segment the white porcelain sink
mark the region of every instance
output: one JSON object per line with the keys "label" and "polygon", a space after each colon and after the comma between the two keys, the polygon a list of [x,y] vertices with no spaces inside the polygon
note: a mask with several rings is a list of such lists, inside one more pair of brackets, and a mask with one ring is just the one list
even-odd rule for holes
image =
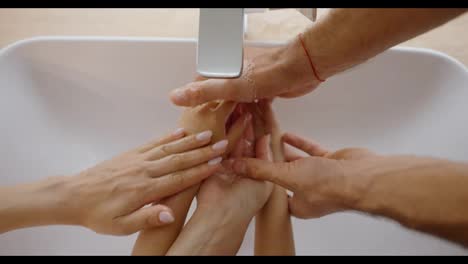
{"label": "white porcelain sink", "polygon": [[[195,55],[196,45],[194,40],[157,39],[87,38],[39,38],[14,44],[0,51],[0,185],[37,180],[46,176],[74,173],[175,128],[180,109],[170,104],[167,95],[170,90],[188,82],[195,76]],[[468,71],[462,64],[442,54],[427,50],[398,48],[390,50],[356,69],[332,78],[313,94],[294,100],[279,100],[274,104],[283,129],[309,136],[331,148],[354,146],[367,147],[381,153],[410,153],[434,156],[457,160],[468,160]],[[295,236],[298,254],[468,254],[465,250],[453,244],[408,230],[391,221],[353,213],[341,213],[309,221],[294,220]],[[80,227],[55,226],[19,230],[0,235],[0,254],[129,254],[136,235],[125,237],[104,236]],[[250,229],[239,254],[252,254],[252,233]]]}

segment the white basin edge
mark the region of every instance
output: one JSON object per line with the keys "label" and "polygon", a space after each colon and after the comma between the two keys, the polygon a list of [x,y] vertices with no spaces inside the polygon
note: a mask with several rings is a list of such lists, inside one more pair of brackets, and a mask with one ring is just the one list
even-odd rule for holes
{"label": "white basin edge", "polygon": [[[63,42],[72,41],[106,41],[113,42],[111,41],[134,42],[152,42],[156,41],[161,42],[174,42],[197,43],[197,38],[186,38],[164,37],[137,37],[103,36],[68,36],[64,35],[62,36],[39,36],[23,39],[10,44],[1,49],[0,50],[0,57],[7,54],[22,46],[36,42],[47,41],[65,41]],[[395,46],[389,49],[390,50],[401,52],[411,52],[431,54],[448,60],[454,63],[468,72],[468,68],[458,60],[442,52],[427,48]],[[287,44],[287,41],[244,41],[245,45],[252,47],[276,47]],[[361,66],[359,65],[353,68]]]}

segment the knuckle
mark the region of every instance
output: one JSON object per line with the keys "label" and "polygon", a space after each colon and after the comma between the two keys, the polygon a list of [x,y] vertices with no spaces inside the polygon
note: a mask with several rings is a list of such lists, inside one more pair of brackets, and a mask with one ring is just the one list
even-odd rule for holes
{"label": "knuckle", "polygon": [[159,147],[159,153],[163,156],[167,156],[171,154],[171,146],[168,144],[166,144]]}
{"label": "knuckle", "polygon": [[194,134],[189,137],[188,137],[182,141],[181,142],[181,146],[185,148],[199,146],[203,144],[203,141],[199,140],[196,139],[197,134]]}
{"label": "knuckle", "polygon": [[186,88],[190,91],[192,92],[200,88],[201,88],[201,83],[203,82],[192,82],[188,84],[187,84]]}
{"label": "knuckle", "polygon": [[152,165],[153,164],[149,162],[145,162],[140,168],[141,168],[141,172],[142,176],[147,177],[151,177],[152,173],[153,173],[154,169]]}
{"label": "knuckle", "polygon": [[201,86],[197,83],[192,83],[190,86],[189,90],[191,94],[191,98],[196,101],[199,101],[203,99],[203,90]]}
{"label": "knuckle", "polygon": [[134,183],[132,188],[135,193],[137,194],[141,194],[142,192],[143,191],[147,189],[148,187],[148,183],[143,181],[144,182],[140,182]]}
{"label": "knuckle", "polygon": [[169,161],[171,164],[172,165],[178,168],[184,165],[184,155],[182,154],[174,154],[176,155],[172,155],[169,157]]}
{"label": "knuckle", "polygon": [[205,159],[210,158],[217,152],[211,147],[204,147],[206,148],[202,148],[197,151],[197,157],[200,159]]}
{"label": "knuckle", "polygon": [[115,185],[112,188],[111,193],[114,194],[119,194],[123,192],[124,188],[125,187],[121,184],[119,183]]}
{"label": "knuckle", "polygon": [[135,174],[130,176],[139,175],[144,175],[148,170],[148,166],[145,164],[144,159],[133,166],[132,167],[132,174]]}
{"label": "knuckle", "polygon": [[311,145],[307,144],[307,142],[300,140],[298,140],[297,143],[297,145],[302,146],[300,145],[304,146],[304,151],[310,155],[311,155],[311,153],[316,155],[316,146]]}
{"label": "knuckle", "polygon": [[114,193],[122,195],[122,194],[131,195],[136,191],[135,186],[134,184],[126,183],[118,183],[114,188]]}
{"label": "knuckle", "polygon": [[184,174],[185,173],[180,172],[176,172],[171,175],[171,180],[173,183],[174,184],[178,186],[182,186],[184,185],[186,180],[184,179],[186,178]]}

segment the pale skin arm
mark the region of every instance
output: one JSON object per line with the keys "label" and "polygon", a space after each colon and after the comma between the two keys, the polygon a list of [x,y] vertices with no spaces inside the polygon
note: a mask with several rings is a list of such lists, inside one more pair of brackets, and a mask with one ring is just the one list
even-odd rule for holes
{"label": "pale skin arm", "polygon": [[160,205],[144,206],[171,196],[197,184],[215,172],[220,168],[219,163],[207,163],[211,160],[215,159],[224,153],[225,149],[214,149],[210,146],[206,146],[210,140],[206,138],[199,140],[194,136],[186,136],[184,130],[177,130],[176,132],[119,155],[72,176],[60,176],[49,178],[32,183],[0,188],[0,233],[22,228],[57,224],[64,225],[81,225],[101,234],[124,235],[132,234],[142,229],[169,224],[168,218],[161,218],[161,214],[166,215],[172,215],[172,210],[166,206]]}
{"label": "pale skin arm", "polygon": [[49,225],[66,223],[70,221],[68,218],[56,213],[57,209],[56,203],[51,196],[46,195],[47,190],[53,189],[55,184],[54,183],[60,184],[60,179],[56,179],[50,178],[39,183],[18,185],[10,187],[4,187],[0,188],[0,233],[2,233],[17,229],[35,226]]}
{"label": "pale skin arm", "polygon": [[[323,80],[363,62],[373,57],[391,47],[425,32],[441,25],[465,12],[468,9],[442,9],[438,8],[420,9],[411,8],[403,9],[386,9],[382,8],[360,9],[344,8],[346,9],[332,9],[327,15],[320,19],[303,34],[304,43],[319,77]],[[242,102],[251,102],[257,99],[273,98],[277,96],[289,98],[301,96],[314,90],[321,82],[314,76],[309,60],[297,36],[286,46],[272,50],[268,50],[247,62],[245,70],[240,78],[234,79],[215,79],[193,82],[171,92],[171,101],[178,105],[191,106],[217,99],[232,100]]]}
{"label": "pale skin arm", "polygon": [[434,235],[468,246],[468,164],[433,158],[404,155],[388,156],[377,155],[364,149],[344,149],[334,152],[329,152],[315,143],[291,134],[286,134],[284,138],[287,143],[307,152],[311,157],[291,159],[291,162],[275,164],[253,159],[238,160],[234,167],[236,171],[257,179],[270,180],[287,188],[294,192],[294,196],[289,202],[290,211],[295,216],[302,218],[320,217],[338,211],[353,210],[390,218],[409,228]]}
{"label": "pale skin arm", "polygon": [[140,232],[133,248],[132,255],[151,256],[149,255],[158,256],[164,256],[177,238],[183,227],[187,216],[187,214],[193,199],[198,191],[199,186],[198,184],[182,192],[160,203],[172,208],[175,218],[174,222],[167,226],[145,229]]}
{"label": "pale skin arm", "polygon": [[295,255],[295,248],[292,225],[288,207],[288,199],[287,194],[284,188],[276,184],[268,201],[262,209],[255,217],[255,241],[254,254],[259,256],[286,255]]}
{"label": "pale skin arm", "polygon": [[[275,185],[268,201],[255,217],[255,241],[254,254],[262,256],[275,255],[295,255],[295,248],[292,224],[288,206],[288,196],[285,189],[281,186]],[[259,108],[262,112],[261,115],[264,127],[267,131],[259,131],[259,133],[269,133],[270,137],[270,145],[268,149],[268,153],[257,153],[261,157],[267,157],[267,160],[275,162],[285,162],[284,151],[282,145],[279,124],[275,118],[271,106],[271,102],[263,101],[259,103]],[[255,121],[260,122],[260,120]]]}

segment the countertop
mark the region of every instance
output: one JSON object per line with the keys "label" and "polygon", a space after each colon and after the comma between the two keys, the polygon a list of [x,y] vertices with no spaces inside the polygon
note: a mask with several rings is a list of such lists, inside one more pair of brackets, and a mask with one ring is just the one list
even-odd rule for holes
{"label": "countertop", "polygon": [[[198,30],[198,9],[62,9],[15,9],[1,8],[0,13],[0,49],[19,40],[36,36],[53,35],[117,36],[160,37],[183,37],[196,38]],[[253,40],[285,40],[294,36],[313,23],[295,9],[283,9],[250,14],[246,39]],[[401,44],[403,46],[422,47],[442,51],[468,66],[468,36],[467,32],[468,22],[468,14],[465,14],[440,27]],[[326,13],[328,9],[318,9],[318,18]]]}

